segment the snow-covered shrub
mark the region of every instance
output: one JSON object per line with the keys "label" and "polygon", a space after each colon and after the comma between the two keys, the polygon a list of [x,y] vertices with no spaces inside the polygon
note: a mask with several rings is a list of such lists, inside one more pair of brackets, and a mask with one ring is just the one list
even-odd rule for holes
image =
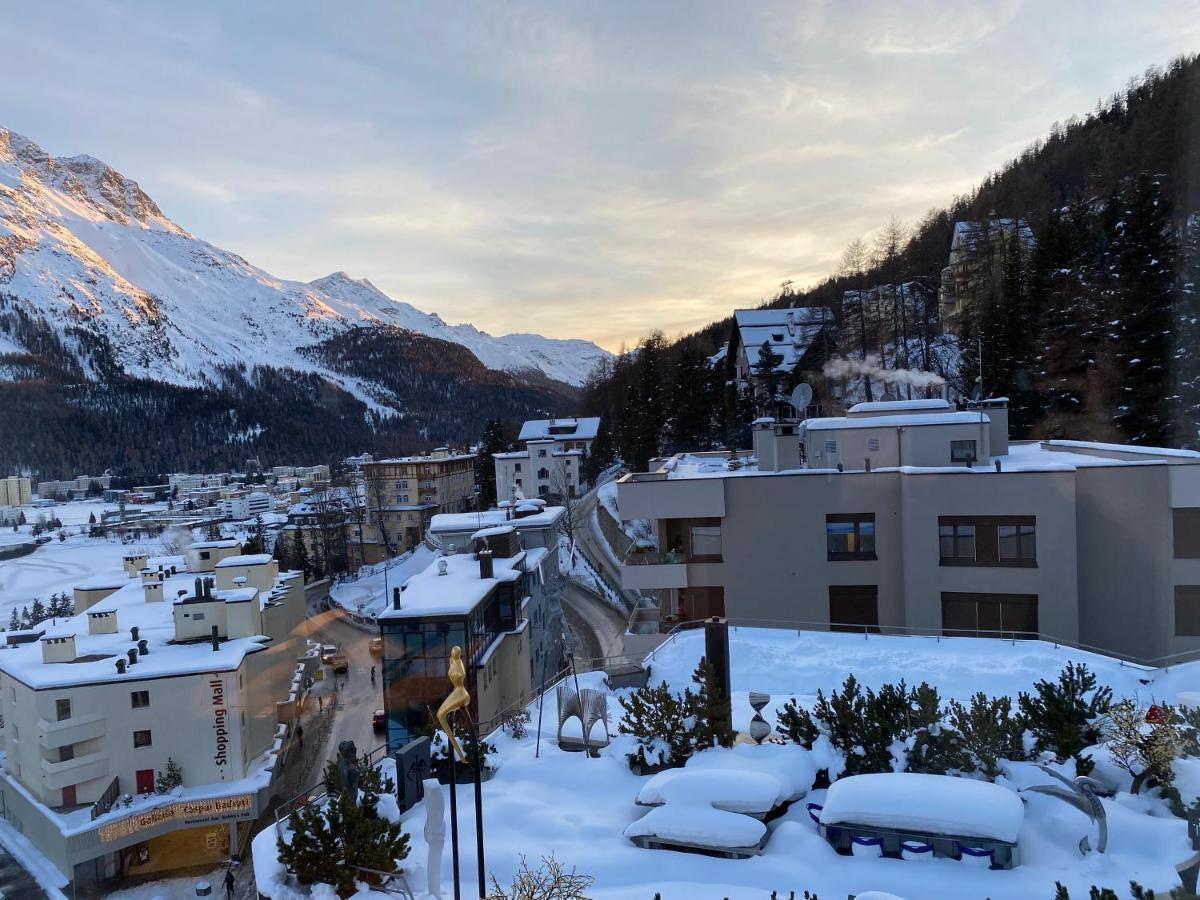
{"label": "snow-covered shrub", "polygon": [[655,686],[647,686],[634,691],[627,697],[617,698],[624,711],[618,726],[619,733],[632,735],[637,743],[636,749],[626,756],[631,767],[682,766],[693,751],[690,735],[694,722],[691,718],[691,704],[686,701],[690,691],[682,697],[672,693],[664,681]]}
{"label": "snow-covered shrub", "polygon": [[802,746],[810,751],[820,732],[810,713],[804,708],[798,705],[794,697],[787,701],[779,712],[777,718],[777,729],[787,736],[789,740]]}
{"label": "snow-covered shrub", "polygon": [[[426,733],[431,737],[431,767],[436,777],[444,783],[449,780],[451,748],[445,734],[432,719]],[[466,757],[466,763],[456,760],[459,771],[465,768],[473,773],[479,751],[470,728],[460,719],[455,719],[453,723],[454,734]],[[482,737],[478,744],[482,749],[482,768],[487,769],[495,769],[499,767],[499,756],[496,746]]]}
{"label": "snow-covered shrub", "polygon": [[923,682],[911,691],[908,698],[909,713],[906,728],[909,732],[906,742],[905,771],[932,774],[946,774],[952,771],[970,771],[974,769],[973,761],[965,751],[959,733],[945,723],[939,695],[936,689]]}
{"label": "snow-covered shrub", "polygon": [[1023,739],[1025,725],[1019,715],[1013,716],[1011,699],[1007,696],[990,698],[981,691],[971,697],[969,707],[953,699],[948,705],[948,722],[958,734],[963,750],[975,767],[979,768],[990,779],[1002,774],[998,762],[1002,759],[1020,761],[1026,758]]}
{"label": "snow-covered shrub", "polygon": [[1094,765],[1093,761],[1082,754],[1084,749],[1101,741],[1101,721],[1111,706],[1112,691],[1110,687],[1098,687],[1096,676],[1083,664],[1068,662],[1054,683],[1042,678],[1034,686],[1034,694],[1020,693],[1019,708],[1035,740],[1035,750],[1039,753],[1051,750],[1060,762],[1074,757],[1078,774],[1089,775]]}
{"label": "snow-covered shrub", "polygon": [[164,770],[157,773],[155,784],[155,793],[160,794],[165,794],[182,785],[183,781],[182,768],[169,756]]}
{"label": "snow-covered shrub", "polygon": [[504,715],[502,722],[502,729],[514,739],[520,739],[526,736],[528,726],[531,721],[531,714],[528,708],[522,707]]}
{"label": "snow-covered shrub", "polygon": [[1106,741],[1105,747],[1112,761],[1132,777],[1131,793],[1137,794],[1146,783],[1152,779],[1160,786],[1167,787],[1174,777],[1172,764],[1179,751],[1179,728],[1180,718],[1172,708],[1164,705],[1157,708],[1158,716],[1150,722],[1149,709],[1127,698],[1116,703],[1110,708],[1103,724],[1103,734]]}
{"label": "snow-covered shrub", "polygon": [[852,673],[846,679],[840,692],[834,690],[827,698],[820,689],[813,710],[813,716],[834,747],[844,754],[846,760],[845,775],[893,771],[895,763],[894,745],[909,735],[909,691],[902,679],[898,686],[887,684],[882,686],[878,692],[868,689],[865,694]]}

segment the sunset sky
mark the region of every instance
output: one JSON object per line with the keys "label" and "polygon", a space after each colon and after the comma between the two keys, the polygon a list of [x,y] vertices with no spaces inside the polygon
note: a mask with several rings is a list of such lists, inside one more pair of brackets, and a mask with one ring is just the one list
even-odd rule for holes
{"label": "sunset sky", "polygon": [[895,215],[909,222],[967,189],[1059,120],[1086,112],[1148,66],[1200,48],[1200,3],[731,3],[619,2],[547,3],[71,3],[18,0],[7,5],[0,97],[0,122],[61,156],[89,152],[138,181],[181,226],[283,277],[308,280],[341,269],[419,307],[497,333],[521,331],[591,339],[613,350],[655,327],[674,336],[761,300],[786,279],[807,285],[830,273],[843,246]]}

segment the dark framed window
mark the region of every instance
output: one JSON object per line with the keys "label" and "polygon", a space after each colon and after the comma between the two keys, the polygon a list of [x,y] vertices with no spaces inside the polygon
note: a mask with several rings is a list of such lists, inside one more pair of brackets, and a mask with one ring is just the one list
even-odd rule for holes
{"label": "dark framed window", "polygon": [[951,462],[973,462],[977,460],[977,441],[973,440],[952,440],[950,450]]}
{"label": "dark framed window", "polygon": [[134,748],[148,747],[152,745],[151,730],[139,730],[133,732],[133,744]]}
{"label": "dark framed window", "polygon": [[131,708],[144,708],[150,706],[149,690],[131,691]]}
{"label": "dark framed window", "polygon": [[878,602],[878,587],[874,585],[830,585],[828,589],[829,595],[829,608],[830,630],[840,632],[879,633]]}
{"label": "dark framed window", "polygon": [[56,699],[56,712],[57,720],[62,721],[71,718],[71,700],[66,698]]}
{"label": "dark framed window", "polygon": [[1038,595],[944,592],[941,594],[943,634],[949,637],[955,636],[1030,639],[1036,638],[1038,629]]}
{"label": "dark framed window", "polygon": [[1174,592],[1175,636],[1180,637],[1200,637],[1200,585],[1175,585]]}
{"label": "dark framed window", "polygon": [[1200,508],[1176,508],[1172,509],[1173,523],[1173,555],[1175,559],[1200,559]]}
{"label": "dark framed window", "polygon": [[939,524],[939,537],[940,557],[943,563],[949,560],[963,560],[976,561],[976,534],[974,525],[965,523]]}
{"label": "dark framed window", "polygon": [[876,549],[875,515],[871,512],[859,514],[827,514],[826,519],[827,559],[831,561],[862,560],[877,560]]}
{"label": "dark framed window", "polygon": [[1031,524],[1002,524],[997,526],[998,550],[998,557],[1001,562],[1036,561],[1036,551],[1035,526]]}
{"label": "dark framed window", "polygon": [[73,744],[68,744],[59,748],[59,761],[62,762],[69,761],[74,759],[74,748]]}

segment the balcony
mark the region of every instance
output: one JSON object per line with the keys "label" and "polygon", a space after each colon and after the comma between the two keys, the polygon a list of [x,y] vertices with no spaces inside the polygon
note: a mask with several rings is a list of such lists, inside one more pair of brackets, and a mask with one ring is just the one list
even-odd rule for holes
{"label": "balcony", "polygon": [[51,750],[64,746],[104,736],[106,729],[106,720],[102,714],[94,713],[89,715],[75,716],[55,722],[39,718],[38,727],[38,742],[40,747]]}
{"label": "balcony", "polygon": [[79,784],[107,776],[109,771],[107,754],[93,753],[58,762],[43,759],[39,762],[43,773],[43,785],[49,789],[60,789],[65,786]]}
{"label": "balcony", "polygon": [[621,567],[621,579],[624,587],[637,590],[649,590],[683,588],[687,586],[687,568],[686,561],[682,554],[669,552],[664,554],[657,551],[630,552]]}

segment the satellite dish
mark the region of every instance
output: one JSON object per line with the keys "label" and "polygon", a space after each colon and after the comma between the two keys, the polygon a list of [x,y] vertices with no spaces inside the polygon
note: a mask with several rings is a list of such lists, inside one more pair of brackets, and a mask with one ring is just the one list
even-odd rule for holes
{"label": "satellite dish", "polygon": [[801,383],[794,388],[791,395],[790,403],[799,414],[803,415],[811,403],[813,396],[813,389],[808,383]]}

